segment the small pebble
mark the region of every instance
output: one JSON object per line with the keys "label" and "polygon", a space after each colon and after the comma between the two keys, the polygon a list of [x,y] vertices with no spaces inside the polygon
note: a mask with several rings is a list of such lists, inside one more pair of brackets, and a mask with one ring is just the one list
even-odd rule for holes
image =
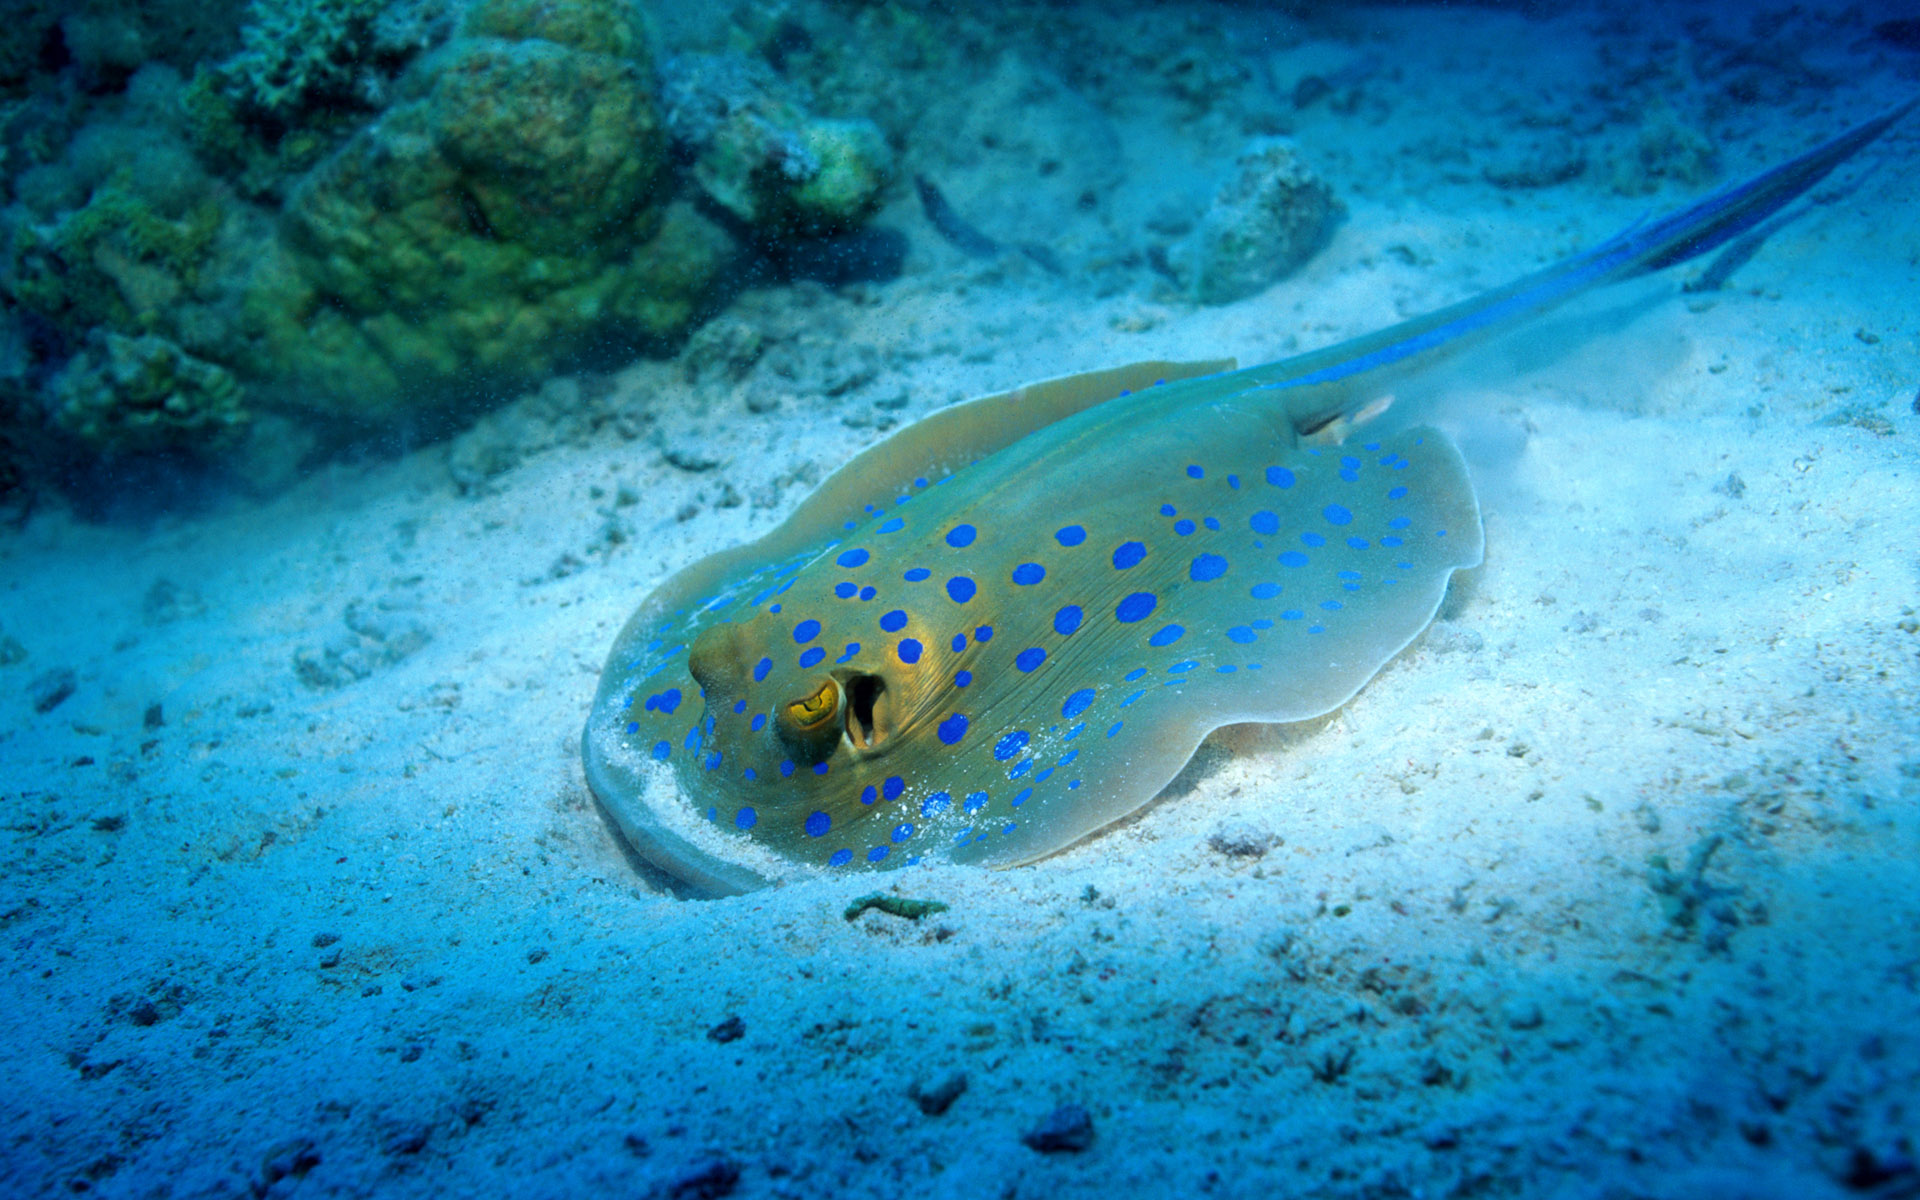
{"label": "small pebble", "polygon": [[909,1096],[914,1099],[921,1111],[928,1116],[938,1116],[944,1114],[967,1089],[969,1080],[964,1072],[956,1072],[929,1088],[922,1088],[917,1082],[909,1090]]}
{"label": "small pebble", "polygon": [[1038,1125],[1022,1135],[1021,1141],[1030,1148],[1041,1153],[1082,1152],[1090,1147],[1094,1133],[1091,1117],[1085,1108],[1077,1104],[1066,1104],[1057,1108]]}
{"label": "small pebble", "polygon": [[69,668],[56,668],[36,676],[29,685],[28,694],[36,712],[43,714],[50,712],[73,694],[77,685],[75,673]]}
{"label": "small pebble", "polygon": [[426,1146],[431,1134],[431,1127],[423,1124],[403,1127],[390,1135],[382,1146],[386,1154],[392,1156],[417,1154]]}
{"label": "small pebble", "polygon": [[1210,834],[1207,845],[1216,853],[1227,857],[1255,859],[1263,857],[1277,840],[1269,831],[1247,823],[1237,823],[1223,826]]}
{"label": "small pebble", "polygon": [[731,1016],[708,1030],[706,1035],[709,1040],[723,1044],[732,1042],[744,1036],[746,1029],[743,1019],[736,1014]]}
{"label": "small pebble", "polygon": [[671,465],[681,470],[693,473],[699,473],[711,470],[721,465],[721,460],[703,451],[690,447],[674,446],[663,449],[663,457]]}
{"label": "small pebble", "polygon": [[1539,1003],[1527,1001],[1515,1001],[1506,1006],[1504,1012],[1507,1025],[1514,1030],[1529,1030],[1539,1028],[1544,1022],[1544,1016]]}
{"label": "small pebble", "polygon": [[263,1156],[260,1179],[262,1186],[255,1189],[257,1194],[286,1178],[302,1179],[323,1160],[314,1142],[306,1138],[296,1138],[273,1145]]}
{"label": "small pebble", "polygon": [[670,1200],[717,1200],[732,1194],[738,1184],[740,1172],[736,1165],[726,1159],[717,1159],[701,1165],[681,1176],[668,1186],[664,1194]]}

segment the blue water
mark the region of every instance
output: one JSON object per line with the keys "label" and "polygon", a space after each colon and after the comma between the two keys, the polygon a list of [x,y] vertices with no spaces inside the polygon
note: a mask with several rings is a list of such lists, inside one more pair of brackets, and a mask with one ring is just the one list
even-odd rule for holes
{"label": "blue water", "polygon": [[268,3],[25,9],[0,50],[0,596],[0,1194],[23,1195],[1271,1196],[1901,1197],[1920,1187],[1920,748],[1913,522],[1920,509],[1920,215],[1911,198],[1919,118],[1909,116],[1758,233],[1378,398],[1459,442],[1480,495],[1487,563],[1457,576],[1434,624],[1339,712],[1299,725],[1224,729],[1145,810],[1040,863],[1001,872],[937,862],[826,875],[713,901],[637,854],[582,772],[579,732],[620,625],[675,570],[765,535],[852,456],[958,399],[1136,360],[1276,359],[1361,335],[1529,274],[1784,161],[1920,93],[1920,23],[1900,5],[933,6]]}

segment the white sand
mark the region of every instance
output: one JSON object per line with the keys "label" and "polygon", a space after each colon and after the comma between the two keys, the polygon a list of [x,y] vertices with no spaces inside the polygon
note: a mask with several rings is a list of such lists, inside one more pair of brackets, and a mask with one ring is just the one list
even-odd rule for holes
{"label": "white sand", "polygon": [[[1375,53],[1384,63],[1347,114],[1324,101],[1293,118],[1299,148],[1352,208],[1332,247],[1295,278],[1237,306],[1195,311],[1137,272],[1109,296],[1015,258],[979,265],[935,241],[906,194],[881,219],[915,239],[897,283],[748,295],[731,317],[773,332],[813,379],[852,347],[872,347],[879,377],[835,401],[797,393],[768,415],[742,404],[770,375],[693,387],[680,363],[637,364],[604,387],[524,399],[455,445],[509,444],[521,462],[461,495],[442,447],[324,473],[274,501],[102,526],[49,508],[4,541],[4,627],[31,656],[0,671],[6,869],[0,885],[0,1193],[31,1194],[753,1195],[1833,1196],[1882,1177],[1909,1196],[1920,1151],[1920,586],[1918,117],[1867,153],[1864,183],[1788,226],[1711,298],[1640,289],[1556,327],[1589,339],[1530,372],[1466,372],[1445,414],[1470,454],[1486,511],[1487,565],[1459,579],[1439,622],[1341,712],[1301,727],[1223,730],[1144,814],[1041,865],[1005,873],[930,866],[709,902],[682,901],[625,853],[583,784],[576,738],[609,641],[645,590],[685,562],[767,529],[819,476],[877,437],[874,402],[908,393],[900,419],[1032,377],[1148,357],[1269,356],[1354,334],[1528,270],[1699,189],[1618,195],[1605,161],[1636,132],[1578,86],[1684,54],[1658,30],[1591,19],[1390,10],[1312,27],[1314,41],[1249,53],[1253,76],[1200,120],[1155,86],[1107,112],[1124,164],[1106,213],[1052,229],[1068,262],[1131,238],[1166,196],[1206,198],[1247,133],[1222,111],[1290,111],[1296,77]],[[1720,143],[1723,181],[1792,154],[1915,88],[1858,24],[1819,20],[1776,37],[1850,82],[1704,118],[1688,96],[1674,110]],[[1506,192],[1482,180],[1478,158],[1565,110],[1595,160],[1570,184]],[[917,148],[976,224],[1007,229],[1021,209],[995,170]],[[1019,1136],[1066,1102],[1089,1109],[1096,1135],[1085,1153],[1037,1154]],[[951,906],[921,922],[841,910],[877,886]],[[32,711],[27,681],[65,665],[78,689],[49,714]],[[908,1098],[959,1071],[969,1086],[942,1116]],[[662,460],[671,447],[704,448],[723,464],[692,474]],[[1275,843],[1263,858],[1220,853],[1213,836]],[[342,685],[303,683],[300,656]],[[387,663],[415,626],[432,640]]]}

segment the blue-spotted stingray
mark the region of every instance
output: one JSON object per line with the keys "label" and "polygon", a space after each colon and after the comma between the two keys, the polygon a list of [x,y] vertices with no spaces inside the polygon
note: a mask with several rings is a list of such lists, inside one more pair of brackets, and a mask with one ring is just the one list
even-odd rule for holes
{"label": "blue-spotted stingray", "polygon": [[1470,341],[1529,319],[1596,286],[1668,267],[1714,249],[1772,216],[1911,109],[1911,101],[1787,163],[1510,285],[1356,340],[1244,370],[1229,362],[1150,362],[1039,383],[943,410],[851,459],[766,537],[687,566],[643,601],[614,643],[583,737],[588,782],[639,853],[698,892],[723,895],[813,874],[883,870],[930,858],[1003,867],[1035,861],[1140,808],[1177,774],[1210,731],[1227,723],[1300,721],[1338,708],[1431,622],[1454,572],[1480,562],[1483,542],[1475,497],[1459,453],[1437,430],[1415,426],[1370,439],[1365,426],[1411,378]]}

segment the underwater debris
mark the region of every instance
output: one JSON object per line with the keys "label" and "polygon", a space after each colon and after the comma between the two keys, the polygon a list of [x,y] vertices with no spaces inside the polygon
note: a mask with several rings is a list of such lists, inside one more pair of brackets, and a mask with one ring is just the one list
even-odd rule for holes
{"label": "underwater debris", "polygon": [[[1660,899],[1670,938],[1684,942],[1700,931],[1703,946],[1710,953],[1726,953],[1731,932],[1743,922],[1731,899],[1745,890],[1738,887],[1723,887],[1708,882],[1705,876],[1713,857],[1726,840],[1717,834],[1702,838],[1689,851],[1684,866],[1675,871],[1665,855],[1655,854],[1648,858],[1647,883]],[[1712,918],[1703,930],[1701,917]]]}
{"label": "underwater debris", "polygon": [[1264,857],[1280,840],[1267,829],[1247,822],[1237,822],[1215,829],[1206,840],[1209,849],[1226,858],[1257,859]]}
{"label": "underwater debris", "polygon": [[388,595],[371,605],[358,600],[346,605],[343,620],[346,627],[321,648],[300,647],[294,657],[294,670],[301,683],[317,691],[341,688],[401,661],[432,641],[432,631],[407,613],[413,607],[407,597]]}
{"label": "underwater debris", "polygon": [[1582,175],[1587,167],[1587,158],[1579,142],[1567,133],[1557,132],[1523,142],[1496,157],[1482,168],[1482,177],[1497,187],[1513,190],[1539,189],[1568,182]]}
{"label": "underwater debris", "polygon": [[881,893],[875,893],[852,901],[843,913],[844,919],[851,922],[870,909],[877,910],[889,915],[917,921],[924,917],[948,910],[949,906],[943,902],[929,899],[912,899]]}
{"label": "underwater debris", "polygon": [[77,685],[75,673],[71,668],[53,668],[34,677],[27,687],[28,698],[36,713],[45,714],[58,707],[75,692]]}

